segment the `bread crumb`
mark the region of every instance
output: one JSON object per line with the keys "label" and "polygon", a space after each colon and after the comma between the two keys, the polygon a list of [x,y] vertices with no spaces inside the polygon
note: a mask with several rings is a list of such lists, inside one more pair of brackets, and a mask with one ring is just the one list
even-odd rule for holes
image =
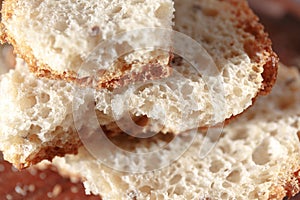
{"label": "bread crumb", "polygon": [[57,184],[58,185],[55,185],[51,194],[52,196],[52,198],[57,197],[62,191],[62,187],[61,186]]}
{"label": "bread crumb", "polygon": [[23,188],[18,185],[15,187],[15,192],[23,196],[26,196],[27,195],[27,191]]}
{"label": "bread crumb", "polygon": [[28,188],[28,189],[30,192],[34,192],[35,190],[35,185],[31,184],[30,184]]}
{"label": "bread crumb", "polygon": [[37,174],[37,169],[33,168],[31,168],[28,170],[29,172],[32,176],[36,176]]}
{"label": "bread crumb", "polygon": [[52,193],[53,192],[48,192],[47,195],[48,198],[53,198]]}
{"label": "bread crumb", "polygon": [[42,173],[39,175],[40,179],[44,180],[47,176],[45,173]]}
{"label": "bread crumb", "polygon": [[6,198],[8,200],[12,200],[13,199],[12,195],[8,194],[7,193]]}
{"label": "bread crumb", "polygon": [[72,193],[78,193],[79,190],[78,189],[76,186],[72,186],[70,190],[71,190]]}

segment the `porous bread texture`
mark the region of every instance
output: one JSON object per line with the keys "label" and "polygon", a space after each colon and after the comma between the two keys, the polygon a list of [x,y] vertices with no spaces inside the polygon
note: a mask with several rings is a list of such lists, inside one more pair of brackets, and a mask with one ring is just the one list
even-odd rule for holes
{"label": "porous bread texture", "polygon": [[[93,193],[105,199],[275,199],[282,200],[286,195],[290,197],[299,192],[300,149],[299,145],[300,113],[298,102],[300,102],[300,76],[296,69],[290,69],[282,66],[279,73],[279,79],[271,94],[258,100],[257,104],[243,114],[240,119],[224,128],[224,134],[219,138],[210,138],[209,142],[217,142],[215,146],[204,159],[199,158],[200,148],[204,140],[204,135],[198,134],[189,149],[176,161],[167,167],[146,173],[140,174],[135,174],[115,171],[95,159],[82,147],[76,156],[68,155],[63,158],[55,158],[52,163],[66,175],[68,173],[80,175],[85,185],[87,194]],[[117,144],[122,144],[132,151],[140,154],[140,160],[132,160],[132,170],[138,166],[143,166],[145,161],[142,153],[159,148],[167,143],[164,139],[144,140],[140,142],[126,142],[123,137]],[[183,138],[181,134],[177,143],[172,143],[169,149],[182,147]],[[167,160],[171,152],[166,151],[158,156],[160,161]],[[121,154],[114,152],[113,158],[117,161]]]}
{"label": "porous bread texture", "polygon": [[[217,77],[223,81],[223,90],[210,91],[205,79],[188,62],[177,57],[174,61],[172,76],[167,78],[138,85],[131,85],[115,90],[109,90],[103,89],[99,91],[92,90],[91,95],[87,89],[75,94],[83,112],[96,103],[100,125],[108,126],[104,128],[113,135],[121,130],[114,121],[122,120],[127,113],[134,118],[140,119],[149,118],[142,131],[160,132],[171,132],[177,134],[192,129],[214,125],[242,112],[252,104],[252,100],[262,91],[267,92],[275,80],[276,72],[276,56],[272,53],[270,42],[256,18],[243,1],[208,1],[187,1],[183,4],[179,1],[175,1],[176,11],[176,29],[191,36],[203,46],[215,61],[220,73]],[[7,136],[13,141],[14,136],[20,138],[17,133],[18,125],[22,127],[18,117],[5,117],[12,116],[9,109],[16,110],[15,115],[27,115],[21,101],[7,101],[6,95],[12,99],[23,95],[31,98],[33,92],[41,92],[52,88],[46,85],[60,85],[58,90],[53,89],[49,95],[60,102],[53,104],[36,105],[36,113],[43,113],[44,106],[49,109],[54,105],[55,109],[60,110],[63,114],[56,118],[56,123],[42,130],[36,130],[36,134],[43,138],[46,133],[52,135],[52,128],[58,126],[67,127],[71,130],[76,130],[70,119],[74,88],[69,84],[42,79],[37,79],[24,68],[19,67],[16,71],[12,71],[2,79],[3,95],[1,101],[4,101],[3,105],[10,104],[7,107],[3,106],[2,122],[6,128],[2,130],[5,136],[3,141],[8,141]],[[7,150],[6,158],[20,167],[29,165],[38,162],[45,157],[50,159],[56,154],[55,150],[48,154],[39,154],[34,148],[28,151],[11,151]],[[73,150],[68,153],[76,152],[79,145],[77,135],[70,140],[69,148]],[[28,116],[28,129],[33,122],[37,125],[36,118],[40,119],[44,118],[37,115]],[[88,117],[83,115],[80,121],[76,122],[77,126],[89,125]],[[48,145],[54,149],[57,145],[55,140],[49,139],[47,143],[43,142],[45,149]],[[22,81],[14,78],[14,74],[20,74],[24,77]],[[26,137],[18,143],[29,143]],[[32,130],[26,129],[22,134],[27,135]],[[217,7],[224,12],[210,10]],[[211,40],[206,40],[210,31]],[[14,90],[21,94],[10,93]],[[32,144],[40,147],[39,142]],[[37,84],[29,84],[30,80]],[[235,16],[241,16],[237,21]],[[51,112],[51,118],[56,114]],[[52,121],[48,117],[45,121]],[[32,157],[27,156],[33,152]],[[56,104],[62,107],[56,108]],[[3,80],[9,82],[4,84]],[[13,90],[8,89],[13,86]],[[220,105],[215,108],[215,104]],[[6,123],[7,118],[10,122]],[[225,49],[229,51],[224,53]],[[5,144],[9,146],[9,142]]]}
{"label": "porous bread texture", "polygon": [[[0,81],[0,89],[1,93],[0,100],[0,130],[0,149],[3,153],[5,159],[12,163],[18,168],[24,168],[36,163],[44,159],[51,159],[57,155],[62,156],[67,153],[76,153],[78,148],[81,144],[76,128],[87,126],[91,124],[84,124],[74,121],[73,114],[73,109],[77,109],[81,106],[82,115],[87,108],[83,108],[82,106],[92,106],[86,103],[82,105],[79,103],[87,101],[93,104],[95,102],[86,100],[91,96],[82,94],[82,99],[78,100],[78,105],[72,104],[76,87],[64,81],[58,81],[43,78],[39,79],[29,72],[27,65],[20,59],[18,58],[16,68],[1,76]],[[104,117],[99,111],[99,117],[102,126],[110,122],[108,116]],[[78,94],[77,98],[81,98]],[[77,127],[73,123],[77,123]]]}
{"label": "porous bread texture", "polygon": [[200,43],[212,57],[224,79],[224,83],[231,82],[230,88],[225,87],[226,90],[231,90],[231,93],[237,96],[248,96],[247,92],[239,95],[237,84],[241,84],[246,87],[251,84],[250,88],[255,87],[262,93],[268,93],[276,80],[278,59],[276,55],[271,48],[271,43],[267,33],[264,32],[264,28],[259,22],[257,17],[248,6],[247,1],[232,0],[218,1],[199,0],[195,1],[189,0],[184,2],[179,0],[175,0],[175,7],[177,15],[175,15],[175,30],[182,32],[191,37]]}
{"label": "porous bread texture", "polygon": [[[120,120],[127,111],[134,116],[145,116],[155,121],[153,129],[160,127],[158,131],[179,133],[189,129],[214,125],[240,113],[250,106],[259,93],[268,93],[275,80],[277,72],[277,57],[272,51],[270,42],[261,25],[257,22],[257,18],[247,6],[246,2],[230,0],[224,1],[187,1],[183,2],[178,0],[175,4],[176,11],[175,15],[175,29],[190,36],[196,41],[200,43],[211,56],[219,71],[218,77],[223,87],[215,91],[207,90],[207,84],[202,78],[202,74],[197,73],[187,62],[178,67],[174,66],[174,74],[168,79],[160,80],[159,84],[153,83],[137,88],[131,86],[122,89],[116,93],[98,93],[96,108],[110,116],[115,115],[116,120]],[[121,107],[125,99],[128,105]],[[180,76],[181,73],[186,79]],[[218,109],[215,105],[219,105]]]}
{"label": "porous bread texture", "polygon": [[[94,102],[98,111],[97,115],[101,126],[106,126],[104,130],[115,136],[121,130],[114,121],[121,121],[123,115],[117,115],[117,112],[112,113],[113,108],[122,108],[124,113],[129,112],[133,117],[137,124],[139,124],[138,119],[143,116],[135,115],[135,109],[144,109],[146,115],[149,119],[144,123],[141,123],[145,126],[144,131],[157,131],[162,130],[162,125],[168,128],[172,127],[175,133],[198,126],[196,119],[206,121],[210,113],[208,112],[198,116],[188,115],[180,115],[183,111],[188,112],[188,109],[195,109],[201,106],[202,101],[207,102],[210,100],[206,93],[200,94],[204,89],[203,81],[198,76],[192,77],[193,71],[190,69],[186,71],[189,65],[183,62],[181,66],[174,67],[178,73],[165,81],[137,88],[132,86],[123,89],[120,94],[104,89],[100,91],[92,90],[92,94],[86,89],[81,90],[66,82],[51,80],[43,78],[39,79],[29,72],[26,65],[27,64],[18,58],[16,69],[2,76],[0,81],[1,95],[0,99],[1,105],[1,143],[0,148],[4,153],[7,160],[15,164],[17,167],[22,168],[38,162],[44,159],[50,159],[57,154],[62,155],[65,153],[76,153],[77,149],[81,144],[75,128],[90,127],[94,127],[95,124],[91,124],[89,113],[90,109],[94,109]],[[161,112],[159,117],[154,117],[158,114],[153,112],[149,106],[152,102],[156,110]],[[128,99],[128,107],[122,107],[124,99]],[[73,114],[80,114],[79,118],[74,122]],[[184,89],[190,88],[190,93],[182,92],[184,87]],[[165,93],[159,94],[161,89],[165,89]],[[196,121],[187,120],[194,116]],[[172,108],[181,108],[180,112]],[[169,102],[174,104],[167,108]],[[155,106],[155,103],[163,106]],[[136,130],[127,129],[132,132]],[[47,149],[48,153],[44,153]]]}
{"label": "porous bread texture", "polygon": [[[299,69],[296,67],[287,67],[282,64],[279,67],[279,71],[280,75],[277,79],[280,84],[275,84],[274,90],[271,94],[266,97],[261,98],[267,100],[261,100],[256,102],[255,105],[264,115],[264,120],[270,120],[280,118],[283,116],[285,116],[287,120],[291,120],[292,118],[296,118],[300,116],[299,106],[300,92],[299,86],[300,82],[299,77]],[[254,118],[260,113],[256,113],[255,109],[249,109],[247,113],[248,118],[243,117],[240,121],[243,119],[245,120]],[[265,103],[269,101],[268,100],[273,102],[269,103]],[[267,111],[272,110],[272,113]],[[298,126],[299,129],[299,123]]]}
{"label": "porous bread texture", "polygon": [[1,113],[0,117],[1,137],[0,149],[3,151],[5,159],[13,163],[20,168],[27,166],[39,159],[39,157],[46,158],[54,151],[64,153],[78,151],[73,149],[73,145],[77,146],[80,142],[73,129],[70,125],[73,123],[71,110],[72,106],[71,101],[72,96],[67,94],[73,91],[73,87],[61,81],[54,81],[43,79],[39,80],[34,75],[29,73],[25,65],[20,64],[16,66],[16,70],[12,70],[6,74],[1,76],[1,80],[0,84],[1,92],[0,100],[1,104]]}
{"label": "porous bread texture", "polygon": [[[73,81],[79,78],[80,68],[86,68],[83,64],[89,56],[97,47],[102,42],[108,40],[112,41],[117,40],[117,44],[111,49],[107,50],[106,54],[115,55],[120,49],[132,46],[136,43],[140,44],[140,50],[127,52],[127,55],[120,55],[119,59],[109,65],[99,65],[99,70],[106,73],[97,78],[99,88],[103,85],[114,85],[110,81],[117,82],[117,80],[132,73],[143,73],[143,67],[155,64],[159,64],[162,72],[156,78],[167,76],[169,72],[168,66],[170,57],[168,50],[163,51],[155,49],[152,45],[153,41],[167,43],[171,43],[170,38],[156,39],[150,37],[139,30],[145,28],[155,28],[172,29],[174,8],[172,0],[146,0],[128,1],[124,0],[84,1],[75,1],[65,0],[61,1],[41,0],[33,0],[29,1],[19,0],[8,0],[3,2],[2,15],[2,41],[12,43],[17,53],[29,64],[31,70],[35,72],[39,76]],[[137,30],[136,35],[128,35],[125,42],[116,36],[120,33]],[[105,55],[102,60],[106,60]]]}
{"label": "porous bread texture", "polygon": [[[16,67],[7,73],[0,76],[0,113],[0,151],[2,151],[6,160],[12,163],[19,169],[25,168],[37,163],[45,159],[51,159],[56,156],[62,156],[68,153],[76,154],[78,149],[82,144],[78,132],[96,125],[91,121],[87,120],[90,116],[90,111],[94,109],[96,98],[88,90],[82,89],[75,86],[62,80],[54,80],[43,78],[37,78],[34,74],[30,73],[27,64],[21,59],[17,58]],[[105,132],[108,136],[112,137],[122,131],[115,122],[113,116],[105,114],[102,110],[96,110],[97,117],[99,121],[99,125]],[[134,123],[143,123],[144,117],[133,116]],[[103,95],[108,94],[109,90],[100,90]],[[80,114],[80,118],[74,118],[74,114]]]}
{"label": "porous bread texture", "polygon": [[[111,115],[113,114],[118,119],[128,111],[135,116],[145,116],[154,121],[153,131],[180,133],[193,128],[215,125],[241,113],[251,105],[258,94],[265,94],[269,93],[275,81],[277,73],[277,57],[271,48],[271,43],[258,20],[247,5],[246,1],[225,0],[227,1],[189,0],[185,1],[175,0],[175,25],[174,29],[189,36],[200,44],[211,57],[216,66],[218,73],[212,83],[207,81],[202,73],[197,71],[195,66],[190,65],[188,60],[181,60],[177,57],[172,65],[173,73],[168,78],[161,80],[158,84],[154,82],[139,88],[131,86],[112,96],[104,97],[102,93],[97,93],[97,108]],[[188,45],[183,46],[188,50]]]}

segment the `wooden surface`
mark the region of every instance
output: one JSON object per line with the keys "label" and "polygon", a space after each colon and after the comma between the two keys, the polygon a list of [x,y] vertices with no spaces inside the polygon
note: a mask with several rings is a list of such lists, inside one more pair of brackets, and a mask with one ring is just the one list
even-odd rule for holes
{"label": "wooden surface", "polygon": [[30,169],[21,171],[17,171],[12,165],[1,159],[0,162],[0,200],[10,199],[17,200],[38,200],[43,199],[66,200],[98,200],[101,198],[94,196],[86,196],[85,194],[83,185],[80,183],[73,183],[68,179],[62,177],[55,172],[55,169],[46,169],[42,171],[35,169]]}

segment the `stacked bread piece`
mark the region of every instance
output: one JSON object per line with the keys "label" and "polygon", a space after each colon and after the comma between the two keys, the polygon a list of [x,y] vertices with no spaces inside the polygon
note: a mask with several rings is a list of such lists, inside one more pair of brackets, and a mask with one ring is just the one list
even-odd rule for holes
{"label": "stacked bread piece", "polygon": [[[6,157],[21,169],[43,159],[66,153],[76,153],[80,141],[72,127],[72,112],[71,107],[73,99],[74,86],[62,81],[79,82],[78,74],[84,67],[86,61],[93,52],[97,52],[99,43],[107,40],[112,41],[124,32],[136,31],[137,33],[128,35],[137,38],[127,38],[126,44],[118,43],[120,49],[124,48],[134,41],[142,45],[143,40],[148,40],[149,36],[141,34],[139,31],[147,28],[172,29],[174,10],[173,1],[169,0],[141,1],[92,1],[88,2],[82,1],[75,2],[67,1],[3,1],[1,29],[3,42],[8,42],[14,45],[15,52],[27,62],[18,64],[17,71],[3,76],[9,76],[2,79],[3,111],[9,115],[1,115],[1,124],[5,130],[1,132],[4,145],[12,144],[11,151],[2,146],[2,150],[10,153],[12,157]],[[118,85],[120,80],[134,78],[139,75],[144,79],[154,79],[169,75],[170,50],[165,52],[155,49],[143,49],[132,53],[128,52],[105,69],[105,73],[98,76],[97,88],[108,83],[107,87]],[[38,76],[54,79],[52,80],[38,79],[28,72],[28,68]],[[111,54],[119,49],[114,48],[109,50]],[[5,94],[9,96],[10,101],[5,101]],[[164,38],[164,43],[170,42],[169,38]]]}
{"label": "stacked bread piece", "polygon": [[[109,65],[98,65],[96,73],[100,73],[102,75],[97,77],[97,82],[95,87],[113,86],[118,83],[120,79],[128,78],[134,78],[132,74],[143,74],[147,70],[156,78],[168,75],[169,71],[168,65],[170,61],[171,54],[157,49],[152,49],[146,44],[150,36],[138,31],[148,28],[167,29],[172,29],[172,21],[174,8],[172,0],[130,1],[122,0],[106,1],[78,1],[74,2],[69,0],[59,1],[41,0],[37,1],[33,0],[29,1],[10,0],[8,1],[3,1],[1,29],[2,29],[2,41],[12,43],[19,56],[26,60],[29,65],[31,70],[38,76],[57,79],[62,79],[74,82],[78,82],[82,78],[79,74],[87,65],[86,61],[95,50],[97,53],[97,46],[102,42],[106,40],[113,41],[115,45],[110,49],[106,49],[105,54],[113,55],[121,49],[128,48],[128,52],[124,55],[120,55],[117,60]],[[119,38],[119,33],[137,31],[132,34],[127,34],[124,40],[114,41],[115,38]],[[135,43],[139,43],[140,52],[130,52]],[[167,38],[164,38],[163,42],[168,43],[171,41]],[[158,41],[162,44],[162,39]]]}
{"label": "stacked bread piece", "polygon": [[[250,10],[245,1],[183,1],[175,0],[174,4],[176,9],[174,29],[187,35],[202,46],[213,65],[205,70],[217,72],[212,76],[213,81],[218,79],[223,87],[213,82],[207,82],[203,74],[198,72],[196,67],[183,58],[176,57],[172,64],[173,72],[169,77],[141,85],[130,84],[115,90],[103,88],[99,90],[89,89],[79,89],[71,83],[66,83],[62,80],[50,80],[45,78],[36,78],[25,67],[43,69],[44,63],[42,58],[32,57],[32,52],[23,52],[24,48],[45,53],[44,57],[62,60],[68,62],[58,62],[60,67],[71,66],[72,59],[65,60],[63,53],[51,56],[54,51],[49,43],[42,44],[48,40],[37,40],[37,44],[27,38],[25,33],[12,35],[11,31],[18,32],[23,26],[24,18],[32,17],[31,21],[24,22],[41,36],[48,37],[51,31],[39,32],[41,27],[31,25],[40,22],[35,18],[40,16],[38,9],[45,9],[45,5],[54,6],[50,1],[29,2],[17,1],[4,1],[4,15],[2,20],[4,35],[6,39],[14,44],[20,56],[26,59],[27,64],[19,61],[17,69],[2,76],[1,81],[2,94],[1,99],[1,144],[0,148],[4,153],[5,158],[20,168],[26,167],[45,159],[52,159],[56,154],[61,156],[67,153],[76,153],[81,143],[80,139],[77,134],[78,129],[85,129],[93,126],[86,120],[90,118],[84,115],[78,119],[74,119],[74,114],[86,110],[95,104],[100,125],[107,131],[114,133],[120,131],[116,126],[115,121],[121,121],[128,114],[136,120],[147,120],[147,128],[141,128],[140,132],[147,132],[180,133],[193,129],[212,126],[241,113],[251,105],[258,94],[267,94],[270,90],[275,81],[277,72],[277,58],[271,48],[271,43],[255,15]],[[78,44],[77,40],[66,40],[70,44]],[[95,46],[91,41],[80,38],[84,43],[89,42]],[[29,14],[28,8],[38,10]],[[52,29],[58,26],[46,26],[47,30]],[[64,5],[67,9],[69,5],[61,4],[60,12]],[[56,31],[57,36],[66,35]],[[15,43],[20,38],[22,45]],[[68,45],[64,51],[70,53]],[[33,46],[24,46],[26,42]],[[29,55],[35,62],[25,56]],[[74,6],[79,6],[77,1]]]}
{"label": "stacked bread piece", "polygon": [[[218,140],[215,147],[203,158],[200,154],[200,148],[208,144],[204,143],[205,134],[198,134],[189,148],[177,161],[164,168],[146,173],[136,174],[115,171],[100,161],[96,159],[85,149],[81,148],[78,155],[68,155],[63,158],[55,158],[53,164],[65,175],[82,177],[87,193],[101,195],[102,199],[276,199],[281,200],[286,196],[290,197],[300,192],[300,162],[299,158],[300,154],[299,136],[300,130],[300,72],[295,68],[288,68],[282,65],[279,69],[279,77],[275,87],[270,95],[259,99],[257,103],[238,119],[224,128],[223,135],[219,138],[210,137],[207,143],[214,143]],[[119,136],[119,139],[115,138],[115,142],[122,141],[120,147],[139,154],[141,158],[137,161],[133,160],[130,167],[143,166],[140,162],[145,161],[145,154],[167,144],[170,138],[156,138],[152,140],[141,140],[134,143],[129,141],[124,144],[125,136]],[[171,144],[167,149],[179,149],[187,141],[185,136],[181,134],[176,142]],[[166,150],[164,154],[157,155],[161,162],[168,159],[176,151]],[[123,155],[117,151],[113,152],[116,160],[120,159]]]}
{"label": "stacked bread piece", "polygon": [[[299,191],[299,137],[299,99],[300,77],[296,70],[281,67],[279,81],[272,94],[262,98],[239,119],[224,128],[221,135],[205,135],[204,130],[221,131],[216,126],[221,127],[223,122],[241,114],[251,106],[259,95],[265,95],[270,92],[276,80],[278,59],[271,47],[271,42],[245,0],[176,0],[126,1],[118,0],[95,2],[78,1],[22,0],[5,0],[3,6],[1,27],[2,41],[11,43],[19,57],[15,69],[0,77],[0,147],[5,159],[22,169],[38,163],[46,159],[52,161],[64,175],[81,177],[88,193],[99,195],[104,199],[277,199],[293,195]],[[109,152],[109,158],[117,168],[127,172],[117,172],[104,162],[94,157],[84,142],[84,138],[97,135],[101,130],[109,137],[116,148]],[[89,79],[85,69],[99,52],[107,52],[108,56],[96,61],[98,71],[94,71],[97,77],[96,88],[77,84]],[[197,44],[203,54],[199,56],[201,63],[196,63],[183,55],[175,55],[179,43],[182,53],[200,52],[192,44]],[[140,47],[119,57],[107,66],[105,62],[124,50]],[[148,31],[156,33],[166,33],[156,42]],[[111,49],[101,49],[107,40],[115,44]],[[134,153],[134,158],[118,150],[117,146]],[[154,151],[154,160],[146,160],[145,153]],[[155,151],[167,145],[163,153]],[[203,155],[199,153],[201,149],[209,150]],[[148,43],[156,43],[149,49]],[[171,48],[159,49],[160,45]],[[98,146],[98,151],[107,146]],[[172,22],[174,8],[176,16]],[[283,99],[282,90],[287,91]],[[156,132],[154,137],[146,138]],[[129,125],[128,118],[134,123]],[[178,41],[178,37],[187,41]],[[129,172],[147,172],[134,174]],[[173,45],[175,52],[171,52]]]}

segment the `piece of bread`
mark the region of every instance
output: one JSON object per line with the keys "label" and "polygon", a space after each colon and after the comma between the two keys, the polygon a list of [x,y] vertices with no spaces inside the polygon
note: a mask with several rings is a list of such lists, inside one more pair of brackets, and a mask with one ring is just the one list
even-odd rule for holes
{"label": "piece of bread", "polygon": [[[64,153],[71,153],[75,151],[74,145],[78,146],[80,141],[75,132],[70,125],[73,123],[71,110],[72,104],[72,96],[68,96],[69,92],[74,91],[73,86],[62,81],[55,81],[44,79],[38,79],[32,74],[28,70],[22,62],[15,67],[17,68],[2,76],[0,85],[1,91],[1,103],[0,110],[4,113],[0,115],[1,139],[0,149],[3,151],[5,159],[15,164],[19,168],[26,167],[38,160],[52,156],[52,150],[58,155]],[[63,140],[67,137],[68,141]]]}
{"label": "piece of bread", "polygon": [[[78,148],[81,144],[76,128],[80,128],[79,125],[75,128],[72,110],[72,104],[76,88],[71,84],[64,81],[59,81],[43,78],[39,79],[29,72],[27,65],[22,59],[17,59],[16,69],[10,71],[0,77],[0,89],[1,93],[0,100],[1,104],[0,109],[1,110],[0,121],[1,132],[0,137],[0,151],[3,151],[4,158],[12,163],[19,169],[27,167],[44,159],[51,159],[56,155],[63,155],[67,153],[76,153]],[[103,126],[112,122],[109,116],[104,116],[99,112],[99,119]],[[93,100],[90,104],[85,104],[82,106],[91,106],[94,102],[93,97],[83,95],[81,100],[85,102],[88,98],[92,98]],[[118,132],[113,131],[115,135]]]}
{"label": "piece of bread", "polygon": [[[243,114],[241,118],[224,128],[224,134],[218,139],[212,137],[208,142],[216,142],[216,145],[204,158],[200,157],[200,149],[205,137],[201,134],[197,135],[189,149],[175,162],[164,168],[149,172],[138,174],[115,171],[93,157],[82,147],[77,155],[68,155],[63,158],[55,158],[53,164],[59,168],[63,174],[81,175],[87,194],[93,193],[101,196],[103,200],[108,199],[219,199],[276,199],[281,200],[286,196],[290,197],[298,193],[300,189],[300,178],[299,174],[300,164],[299,158],[300,154],[299,138],[300,124],[300,109],[299,105],[300,99],[300,76],[297,69],[281,66],[279,73],[279,80],[271,94],[258,100],[257,104]],[[159,149],[166,145],[168,141],[157,136],[152,140],[144,140],[133,142],[127,142],[123,135],[115,140],[115,144],[120,144],[120,148],[125,148],[137,153],[139,159],[129,160],[136,157],[128,157],[128,170],[134,170],[138,167],[143,167],[149,160],[145,159],[145,153]],[[178,153],[172,150],[180,148],[186,141],[185,136],[179,135],[176,143],[170,143],[163,153],[156,154],[158,159],[149,163],[162,162],[168,160],[170,155]],[[113,159],[117,162],[123,156],[120,152],[111,152]]]}
{"label": "piece of bread", "polygon": [[[82,145],[77,130],[85,129],[92,125],[83,121],[74,121],[73,110],[79,107],[89,113],[87,108],[94,106],[95,98],[83,90],[80,97],[77,97],[83,104],[73,108],[74,95],[78,88],[71,84],[64,81],[59,81],[43,78],[37,78],[34,74],[30,73],[26,64],[23,60],[17,59],[16,68],[1,76],[0,79],[0,90],[2,95],[0,97],[0,110],[2,114],[0,116],[0,151],[3,151],[5,160],[10,162],[20,169],[28,167],[45,159],[51,159],[57,155],[62,156],[68,153],[77,153],[78,147]],[[107,135],[113,136],[118,134],[121,130],[114,121],[113,116],[105,115],[102,110],[98,110],[97,114],[101,127]],[[141,121],[143,121],[143,117],[135,117],[134,121],[138,124]],[[108,91],[104,90],[101,92],[105,95]]]}
{"label": "piece of bread", "polygon": [[[107,58],[103,56],[97,68],[99,74],[94,81],[97,81],[95,87],[115,87],[121,85],[125,82],[124,79],[133,81],[138,76],[142,76],[146,79],[153,79],[168,76],[170,70],[168,66],[170,61],[171,54],[167,51],[155,49],[154,42],[158,45],[172,42],[165,35],[161,38],[153,33],[140,30],[147,28],[172,29],[174,8],[172,0],[130,1],[123,0],[103,1],[77,1],[75,2],[67,0],[62,1],[40,0],[9,0],[3,1],[1,29],[2,27],[2,42],[9,42],[14,46],[16,53],[26,61],[29,65],[31,70],[39,76],[57,79],[63,79],[71,81],[78,81],[83,78],[80,74],[91,64],[87,61],[97,58],[89,56],[93,53],[97,52],[98,45],[105,41],[114,41],[115,43],[111,49],[105,49],[105,56],[115,56],[114,52],[119,52],[118,57],[113,59],[114,63],[102,64]],[[127,34],[119,38],[119,34],[132,31],[136,32]],[[91,77],[94,72],[90,72],[87,76]],[[127,49],[125,53],[119,49]],[[138,46],[139,50],[135,51]]]}
{"label": "piece of bread", "polygon": [[[45,159],[51,159],[57,155],[62,156],[68,153],[77,153],[78,149],[82,144],[77,130],[86,129],[93,125],[80,119],[76,120],[73,116],[73,111],[78,109],[87,111],[80,114],[86,114],[88,119],[89,110],[88,107],[93,107],[95,103],[95,97],[89,94],[88,91],[82,90],[81,96],[76,96],[78,101],[82,102],[74,107],[73,106],[75,92],[79,90],[73,85],[64,81],[54,80],[43,78],[37,78],[34,74],[30,73],[27,64],[21,59],[17,59],[16,68],[0,76],[0,90],[2,95],[0,95],[0,110],[2,114],[0,116],[0,151],[3,151],[4,159],[12,163],[19,169],[25,168],[37,163]],[[97,110],[97,114],[101,127],[105,132],[109,136],[117,135],[121,130],[114,121],[113,116],[104,114],[103,110]],[[134,121],[138,124],[143,121],[143,117],[134,117]],[[110,92],[104,89],[101,93],[105,96]]]}
{"label": "piece of bread", "polygon": [[[170,132],[177,134],[199,127],[206,127],[218,124],[231,117],[240,114],[251,105],[258,94],[265,94],[269,92],[275,81],[277,70],[277,56],[271,51],[270,42],[256,18],[244,1],[184,1],[175,1],[176,12],[175,29],[189,35],[202,44],[212,58],[220,72],[217,76],[223,81],[223,88],[211,91],[204,78],[186,61],[177,56],[172,64],[173,74],[167,78],[140,85],[129,85],[118,90],[103,89],[99,91],[93,90],[83,90],[78,93],[74,86],[61,81],[37,79],[26,70],[26,64],[20,61],[16,70],[4,75],[1,79],[0,87],[3,93],[0,98],[1,112],[1,143],[0,150],[4,152],[5,158],[11,162],[19,168],[27,167],[44,159],[51,159],[56,155],[62,155],[66,153],[76,153],[81,143],[75,128],[81,129],[94,127],[94,123],[87,121],[91,116],[80,116],[74,124],[73,114],[82,110],[86,113],[90,114],[86,108],[91,108],[95,103],[100,124],[105,131],[115,135],[122,130],[129,132],[161,132],[165,133]],[[139,129],[129,127],[119,127],[127,113],[143,126]],[[80,106],[71,108],[74,96]],[[219,8],[218,11],[212,8]],[[237,21],[236,16],[240,16]],[[219,102],[219,106],[215,106]]]}
{"label": "piece of bread", "polygon": [[[271,43],[258,20],[249,8],[246,1],[234,0],[219,1],[197,0],[189,0],[185,1],[175,0],[175,25],[174,29],[189,36],[199,43],[208,53],[215,65],[212,64],[208,70],[212,72],[217,68],[213,82],[208,82],[202,70],[199,74],[197,69],[189,63],[191,61],[176,57],[172,64],[173,73],[170,77],[138,88],[134,86],[128,86],[129,89],[124,89],[120,92],[116,92],[110,97],[104,97],[101,92],[97,94],[97,108],[104,111],[110,115],[114,115],[119,120],[128,111],[135,116],[145,116],[154,121],[154,127],[159,127],[160,131],[178,133],[198,127],[206,127],[220,123],[243,112],[252,104],[259,94],[268,94],[276,79],[278,58],[271,48]],[[187,52],[189,46],[185,45]]]}

